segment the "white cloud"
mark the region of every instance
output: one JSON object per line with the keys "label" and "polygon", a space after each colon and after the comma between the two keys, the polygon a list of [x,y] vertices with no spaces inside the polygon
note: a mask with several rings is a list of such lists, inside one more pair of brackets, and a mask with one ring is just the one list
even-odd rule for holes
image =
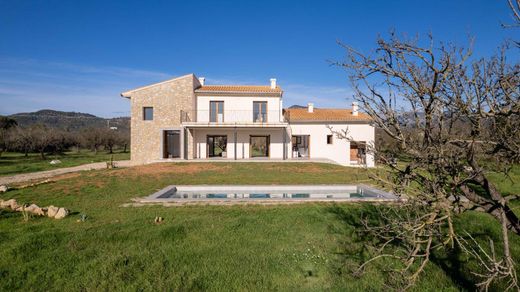
{"label": "white cloud", "polygon": [[[0,114],[10,114],[23,111],[33,111],[45,108],[70,111],[86,112],[105,117],[129,115],[129,100],[121,98],[118,94],[127,90],[167,79],[177,75],[154,71],[112,66],[91,66],[31,59],[0,58],[0,97],[1,103]],[[304,105],[312,101],[316,107],[337,107],[341,108],[350,107],[352,92],[348,87],[311,85],[285,82],[278,80],[284,91],[284,106],[288,107],[295,104]],[[207,84],[269,84],[269,79],[263,80],[228,75],[219,77],[206,77]]]}
{"label": "white cloud", "polygon": [[105,117],[127,115],[129,114],[129,102],[119,96],[120,92],[136,87],[170,78],[172,75],[166,73],[122,67],[104,66],[99,67],[31,59],[0,58],[0,99],[2,103],[0,114],[10,114],[22,111],[32,111],[45,108],[61,110],[86,112]]}

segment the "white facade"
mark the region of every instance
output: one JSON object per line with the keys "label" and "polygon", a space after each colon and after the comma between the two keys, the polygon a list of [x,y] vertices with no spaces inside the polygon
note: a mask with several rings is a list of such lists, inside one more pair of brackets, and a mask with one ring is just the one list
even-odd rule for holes
{"label": "white facade", "polygon": [[[268,136],[270,141],[269,142],[268,158],[275,159],[284,159],[284,144],[285,144],[287,154],[288,152],[288,142],[287,133],[285,128],[241,128],[236,130],[237,137],[236,148],[236,160],[251,159],[250,146],[250,136]],[[227,141],[226,154],[221,158],[235,160],[235,144],[234,140],[235,130],[227,128],[203,128],[199,129],[194,129],[193,138],[194,136],[194,159],[208,159],[208,151],[207,136],[223,136],[227,137]],[[286,139],[284,143],[284,134],[286,135]]]}
{"label": "white facade", "polygon": [[[342,165],[358,165],[374,166],[374,155],[368,151],[374,144],[375,129],[370,122],[370,117],[358,111],[358,104],[353,104],[352,109],[323,109],[310,103],[307,108],[300,108],[284,110],[282,99],[283,92],[276,83],[276,79],[271,79],[269,85],[206,85],[204,77],[197,79],[195,75],[191,74],[121,93],[123,97],[132,98],[132,161],[149,162],[168,159],[227,159],[231,160],[254,159],[275,159],[280,160],[303,159],[328,159]],[[334,131],[348,130],[348,139],[339,139]],[[145,108],[153,113],[149,118],[145,118]]]}
{"label": "white facade", "polygon": [[283,122],[283,116],[281,98],[277,97],[258,97],[236,96],[198,96],[197,101],[196,120],[200,123],[210,123],[210,101],[222,101],[224,105],[223,116],[223,123],[240,123],[242,124],[253,123],[253,102],[267,102],[267,121],[262,121],[265,123],[279,123]]}
{"label": "white facade", "polygon": [[[369,124],[337,123],[313,122],[315,123],[290,123],[291,136],[303,136],[308,135],[310,139],[309,144],[309,158],[322,158],[332,160],[342,165],[357,165],[359,164],[354,157],[350,157],[350,139],[370,145],[373,145],[375,137],[374,127]],[[374,158],[373,153],[368,152],[366,155],[366,166],[370,167],[374,167]],[[341,138],[333,132],[341,133],[348,129],[348,139]],[[328,145],[327,136],[332,134],[332,143]]]}
{"label": "white facade", "polygon": [[[327,121],[312,121],[308,122],[292,121],[286,121],[283,112],[281,97],[243,96],[218,96],[205,95],[196,97],[196,111],[190,114],[190,120],[181,124],[190,129],[193,140],[193,159],[228,159],[232,160],[255,159],[327,159],[346,166],[374,166],[374,155],[366,150],[374,146],[375,134],[374,127],[368,122],[351,121],[347,122]],[[255,136],[268,137],[267,145],[268,149],[264,157],[253,157],[251,144]],[[253,106],[255,102],[265,102],[267,106],[264,120],[255,120]],[[225,151],[219,152],[217,157],[211,152],[209,142],[213,143],[209,137],[218,137],[219,141],[223,141]],[[210,119],[211,111],[210,102],[220,102],[223,107],[222,114],[217,121]],[[301,156],[299,151],[295,151],[299,146],[293,143],[297,137],[305,137],[306,144],[304,149],[305,155]],[[337,133],[341,133],[346,130],[348,131],[348,139],[340,138]],[[311,114],[315,112],[313,103],[308,105],[307,111]],[[354,145],[361,145],[363,150],[351,149]],[[358,116],[357,109],[351,115]]]}

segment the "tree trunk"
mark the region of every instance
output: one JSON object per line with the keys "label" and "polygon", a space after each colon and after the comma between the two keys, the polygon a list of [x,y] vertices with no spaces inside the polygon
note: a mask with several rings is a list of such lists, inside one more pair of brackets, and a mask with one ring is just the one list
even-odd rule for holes
{"label": "tree trunk", "polygon": [[124,144],[124,149],[123,153],[126,153],[127,151],[127,144]]}
{"label": "tree trunk", "polygon": [[45,153],[44,148],[40,150],[40,155],[42,160],[45,160]]}
{"label": "tree trunk", "polygon": [[504,221],[503,220],[502,212],[504,212],[508,229],[518,235],[520,235],[520,220],[507,204],[502,204],[491,199],[487,199],[480,196],[467,186],[465,185],[460,187],[466,198],[480,207],[487,213],[488,213],[494,217],[500,222]]}

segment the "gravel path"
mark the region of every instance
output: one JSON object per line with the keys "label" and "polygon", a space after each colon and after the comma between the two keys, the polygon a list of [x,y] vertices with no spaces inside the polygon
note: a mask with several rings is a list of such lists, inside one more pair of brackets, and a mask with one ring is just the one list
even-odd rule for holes
{"label": "gravel path", "polygon": [[[102,169],[106,168],[106,162],[99,162],[95,163],[85,164],[73,167],[62,168],[51,170],[29,173],[19,174],[11,176],[0,176],[0,185],[5,185],[33,180],[43,179],[52,177],[68,173],[90,170]],[[117,167],[127,167],[131,165],[129,160],[122,161],[114,161]]]}

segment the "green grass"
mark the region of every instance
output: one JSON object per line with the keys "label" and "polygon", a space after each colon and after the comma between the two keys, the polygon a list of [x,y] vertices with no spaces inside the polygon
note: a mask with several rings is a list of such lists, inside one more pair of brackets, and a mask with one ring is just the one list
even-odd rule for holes
{"label": "green grass", "polygon": [[[364,247],[366,243],[356,232],[361,214],[372,212],[374,207],[361,204],[339,204],[313,203],[292,205],[264,206],[259,205],[162,207],[158,206],[134,207],[119,207],[133,198],[147,195],[169,184],[327,184],[369,182],[368,176],[364,170],[324,164],[296,163],[178,163],[133,168],[85,172],[76,177],[28,189],[12,191],[0,196],[1,199],[14,198],[21,202],[31,202],[44,206],[52,204],[69,208],[75,213],[62,220],[35,217],[24,223],[20,214],[0,210],[0,291],[23,290],[206,290],[214,291],[253,290],[315,291],[326,290],[349,291],[381,291],[392,279],[382,271],[388,268],[386,261],[369,266],[365,275],[359,278],[352,276],[351,269],[365,259]],[[462,289],[471,289],[471,276],[467,270],[468,263],[439,255],[415,287],[416,291],[456,291]],[[499,230],[490,217],[484,214],[469,213],[456,222],[475,234],[484,234],[498,240]],[[520,239],[512,238],[512,246],[516,261],[520,262]],[[501,181],[499,185],[517,193],[520,187]],[[87,222],[76,222],[80,214],[88,214]],[[156,216],[164,217],[165,221],[158,225],[152,223]]]}
{"label": "green grass", "polygon": [[[0,158],[0,176],[13,175],[17,174],[48,170],[85,164],[95,162],[101,162],[110,160],[111,155],[104,151],[99,151],[95,155],[93,151],[87,150],[81,150],[80,152],[70,151],[63,154],[47,155],[43,161],[38,153],[29,153],[28,157],[26,157],[21,153],[7,152],[2,154]],[[121,151],[116,151],[113,155],[114,160],[126,160],[130,159],[130,153],[124,153]],[[58,159],[62,162],[60,164],[52,165],[49,162],[54,159]]]}

